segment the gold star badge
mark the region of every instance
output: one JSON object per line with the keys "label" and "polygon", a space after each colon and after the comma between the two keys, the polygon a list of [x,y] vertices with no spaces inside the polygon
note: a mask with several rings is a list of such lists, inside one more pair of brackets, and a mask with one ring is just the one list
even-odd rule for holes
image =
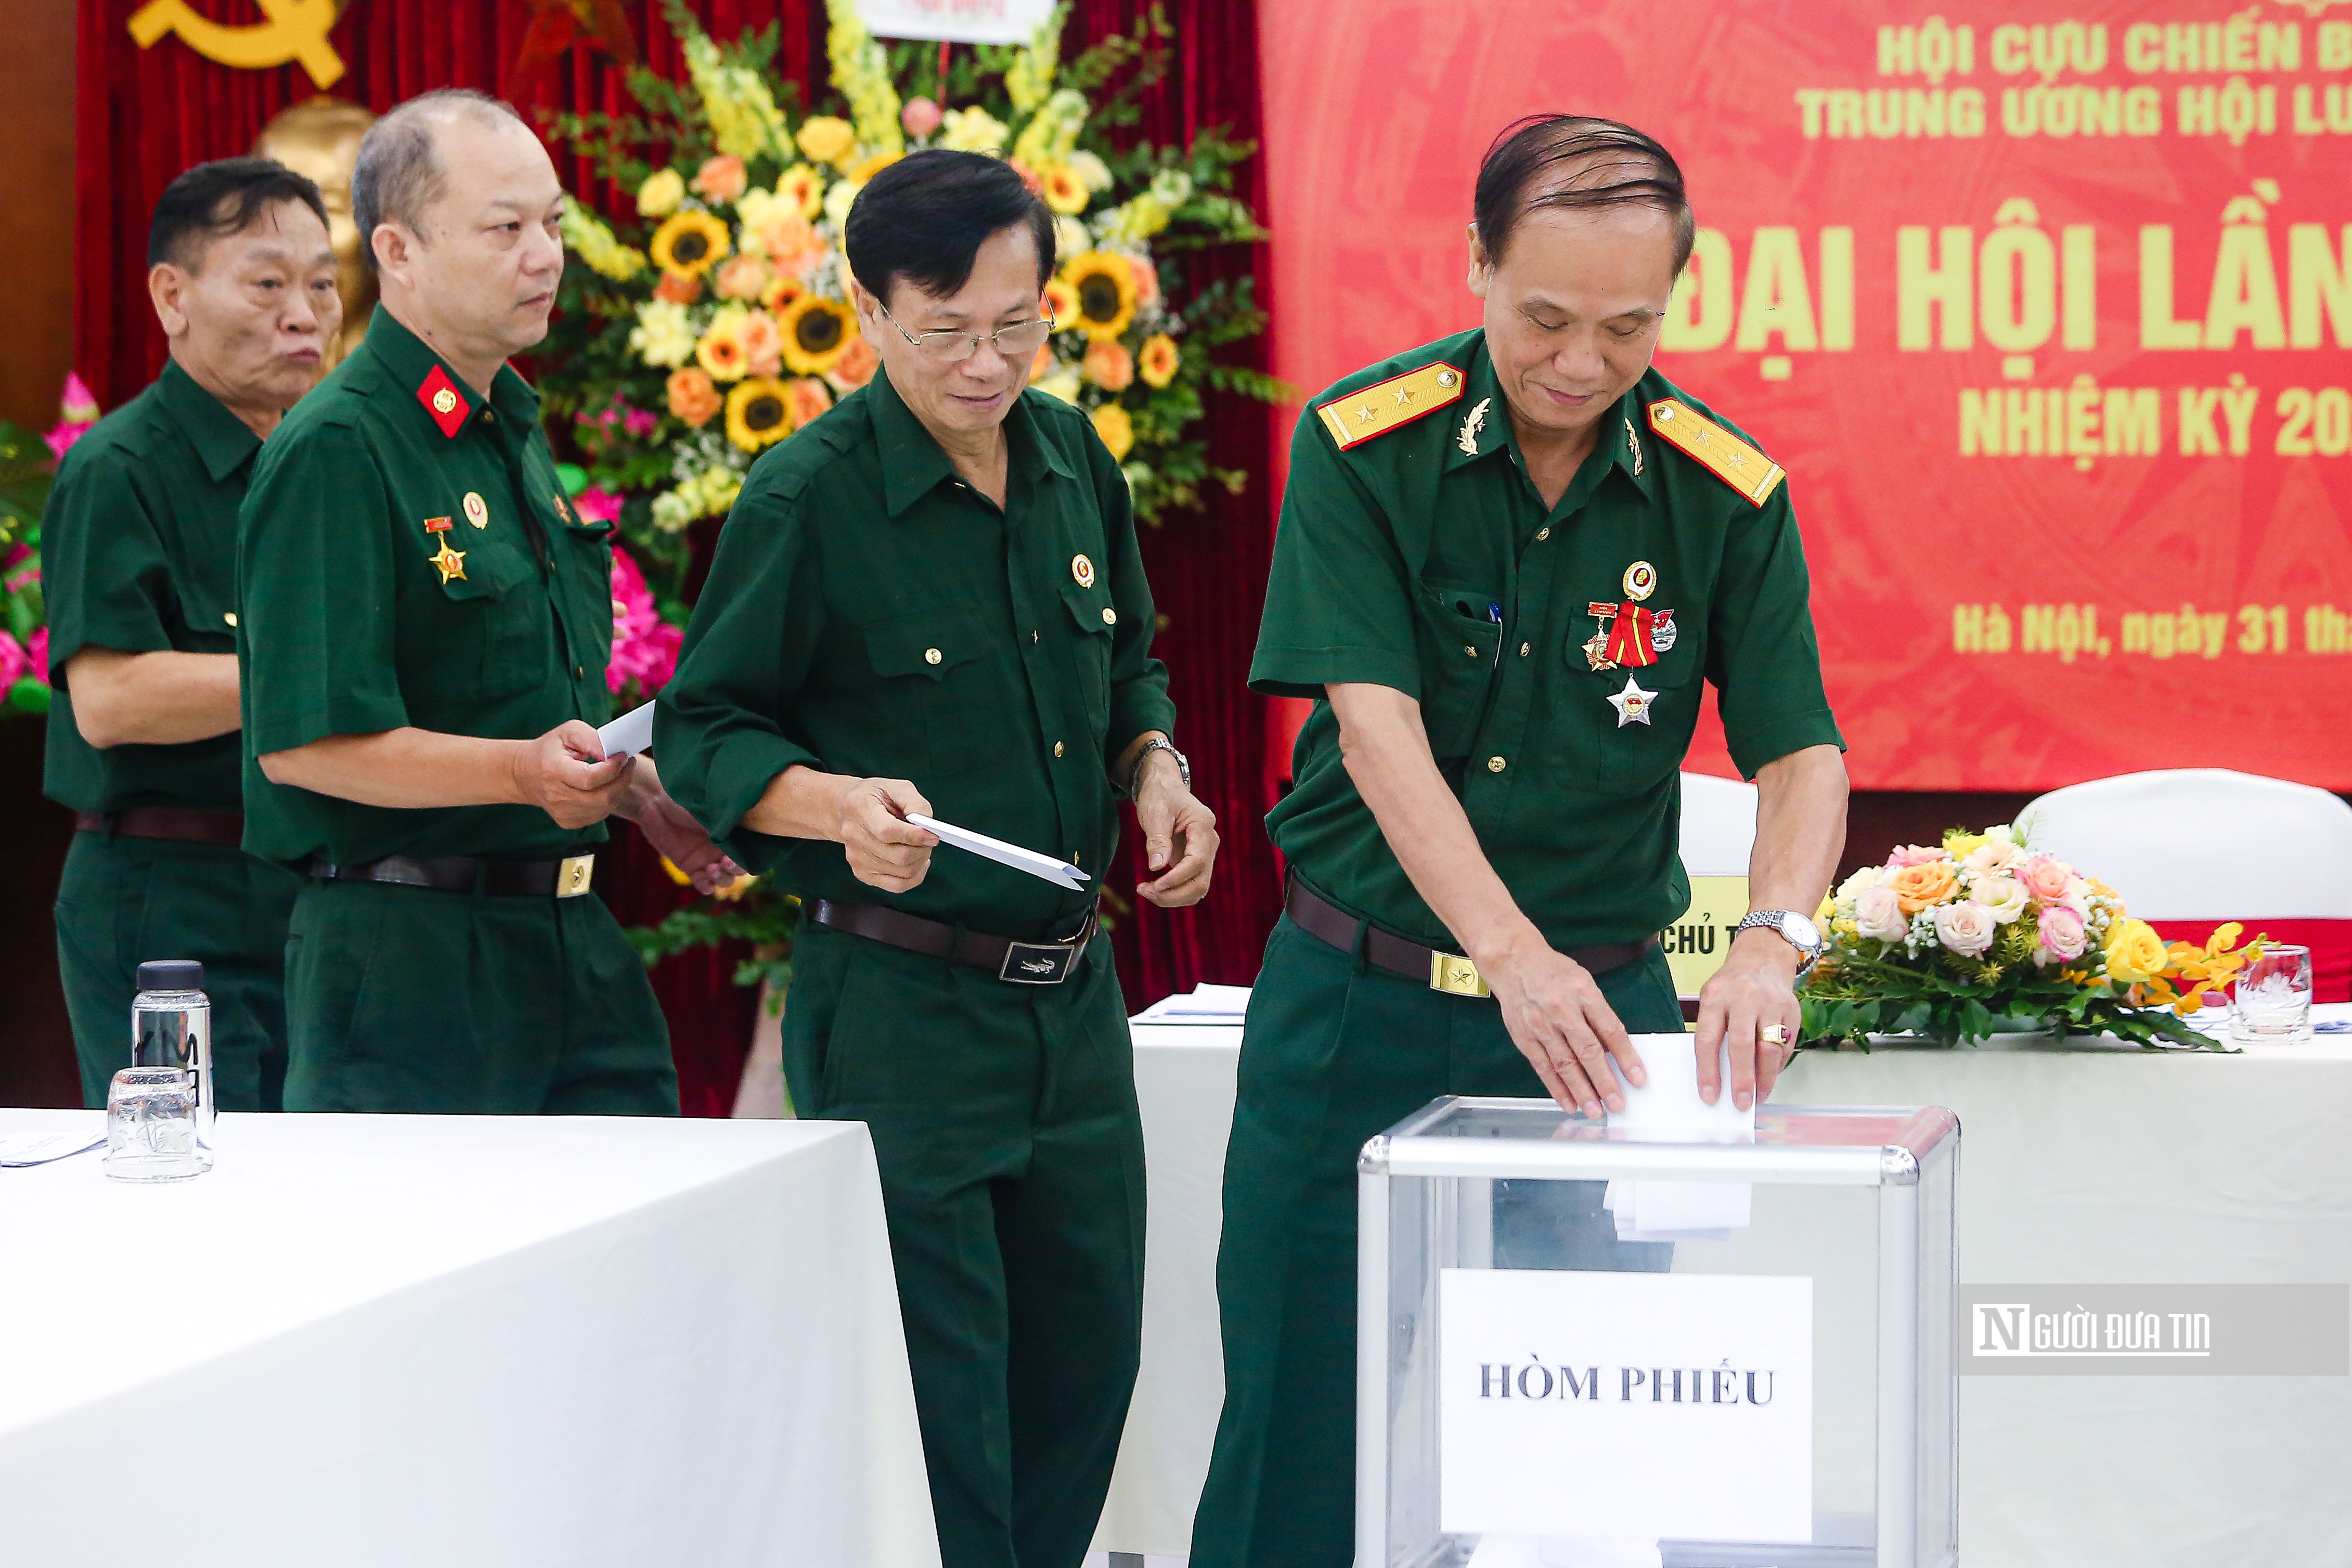
{"label": "gold star badge", "polygon": [[463,568],[464,553],[454,550],[446,538],[441,539],[439,551],[428,559],[429,563],[440,570],[442,584],[446,587],[452,580],[465,579],[466,574]]}

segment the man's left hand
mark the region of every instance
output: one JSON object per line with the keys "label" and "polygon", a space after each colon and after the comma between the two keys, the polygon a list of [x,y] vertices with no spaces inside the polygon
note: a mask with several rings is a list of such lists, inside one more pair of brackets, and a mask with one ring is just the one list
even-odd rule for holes
{"label": "man's left hand", "polygon": [[1207,894],[1220,841],[1213,813],[1191,793],[1173,758],[1163,751],[1150,754],[1135,800],[1137,817],[1144,836],[1148,867],[1160,875],[1137,886],[1138,895],[1163,908],[1185,907],[1199,902]]}
{"label": "man's left hand", "polygon": [[618,813],[635,821],[651,844],[687,877],[698,894],[711,894],[740,879],[745,873],[713,841],[702,826],[666,793],[651,758],[640,756],[626,800]]}
{"label": "man's left hand", "polygon": [[[1734,1103],[1744,1109],[1768,1097],[1780,1073],[1793,1056],[1799,1037],[1801,1012],[1793,984],[1801,958],[1795,947],[1773,930],[1757,926],[1738,934],[1723,966],[1702,988],[1696,1033],[1699,1092],[1704,1102],[1713,1104],[1719,1094],[1719,1044],[1727,1042]],[[1781,1044],[1760,1039],[1761,1032],[1776,1025],[1784,1032]]]}

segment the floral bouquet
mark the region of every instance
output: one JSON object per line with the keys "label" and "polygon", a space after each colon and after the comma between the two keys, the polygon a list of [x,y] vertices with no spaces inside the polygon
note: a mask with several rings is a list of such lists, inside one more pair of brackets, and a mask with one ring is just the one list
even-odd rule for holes
{"label": "floral bouquet", "polygon": [[68,373],[61,398],[59,422],[43,436],[0,421],[0,714],[45,715],[52,699],[47,674],[48,634],[41,580],[41,520],[50,491],[55,464],[100,417],[94,397],[78,374]]}
{"label": "floral bouquet", "polygon": [[1197,505],[1205,483],[1239,490],[1244,474],[1212,466],[1195,428],[1212,388],[1276,400],[1285,389],[1258,371],[1213,362],[1213,350],[1263,330],[1248,284],[1187,282],[1184,258],[1204,248],[1265,237],[1248,210],[1230,194],[1232,172],[1253,150],[1207,130],[1185,147],[1114,146],[1108,135],[1137,120],[1134,93],[1160,72],[1166,24],[1156,16],[1066,64],[1058,13],[1025,46],[947,51],[926,44],[887,47],[867,33],[851,0],[830,0],[828,55],[840,113],[799,113],[796,87],[773,77],[774,30],[720,47],[673,0],[668,20],[682,39],[689,80],[673,85],[640,68],[628,78],[641,115],[562,115],[554,128],[612,183],[634,220],[616,228],[579,200],[568,203],[562,231],[579,265],[566,270],[542,382],[552,434],[578,451],[583,490],[610,510],[646,570],[663,620],[683,622],[688,528],[729,512],[752,461],[866,382],[878,364],[849,307],[842,226],[865,182],[911,150],[933,145],[1005,157],[1055,214],[1058,267],[1046,290],[1058,327],[1032,366],[1031,384],[1084,409],[1127,476],[1139,517]]}
{"label": "floral bouquet", "polygon": [[2205,946],[2165,942],[2146,922],[2131,918],[2117,891],[2057,858],[2034,852],[2016,830],[2002,824],[1975,834],[1954,829],[1938,845],[1897,847],[1883,865],[1863,867],[1825,899],[1817,918],[1824,928],[1825,952],[1803,988],[1806,1038],[1849,1040],[1866,1046],[1869,1035],[1910,1030],[1946,1046],[1984,1039],[2006,1020],[2060,1034],[2107,1032],[2150,1048],[2164,1042],[2221,1049],[2216,1041],[2184,1023],[2260,951],[2260,938],[2233,948],[2242,927],[2223,925]]}

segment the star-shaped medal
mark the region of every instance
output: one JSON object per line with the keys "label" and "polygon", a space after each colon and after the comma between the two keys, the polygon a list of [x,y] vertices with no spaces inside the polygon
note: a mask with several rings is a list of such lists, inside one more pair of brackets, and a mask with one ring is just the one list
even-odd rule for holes
{"label": "star-shaped medal", "polygon": [[451,580],[464,579],[466,575],[463,567],[465,552],[455,551],[446,538],[441,539],[439,552],[428,558],[428,562],[440,570],[442,584],[446,587]]}
{"label": "star-shaped medal", "polygon": [[1652,722],[1650,710],[1657,694],[1639,687],[1635,678],[1630,675],[1622,690],[1609,696],[1606,701],[1618,712],[1617,727],[1622,727],[1633,723],[1648,725]]}

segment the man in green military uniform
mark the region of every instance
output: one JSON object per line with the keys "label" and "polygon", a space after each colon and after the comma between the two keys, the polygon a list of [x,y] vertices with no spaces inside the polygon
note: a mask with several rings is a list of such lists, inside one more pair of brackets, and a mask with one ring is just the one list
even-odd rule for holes
{"label": "man in green military uniform", "polygon": [[[1192,904],[1206,893],[1218,839],[1167,736],[1174,723],[1123,476],[1083,414],[1024,385],[1052,325],[1040,298],[1054,264],[1052,217],[1009,165],[978,153],[919,152],[874,177],[849,214],[845,239],[861,328],[883,366],[870,382],[758,462],[735,506],[656,720],[656,745],[688,808],[805,902],[783,1025],[787,1082],[803,1114],[868,1122],[876,1145],[942,1555],[948,1568],[1078,1568],[1101,1512],[1137,1367],[1144,1219],[1142,1151],[1124,1004],[1095,907],[1117,841],[1118,795],[1133,797],[1153,877],[1136,891],[1163,907]],[[939,843],[907,815],[928,815],[1066,860],[1096,883],[1072,889]]]}
{"label": "man in green military uniform", "polygon": [[113,1071],[130,1064],[130,1013],[138,964],[161,957],[201,960],[212,1002],[215,1096],[226,1110],[278,1109],[285,1073],[283,950],[297,880],[242,851],[235,580],[236,520],[257,452],[288,409],[311,387],[342,318],[323,201],[312,183],[268,159],[238,158],[197,165],[167,186],[151,220],[148,286],[170,352],[159,380],[83,436],[64,458],[43,524],[52,704],[47,722],[45,792],[77,813],[56,907],[59,963],[87,1103],[103,1105]]}
{"label": "man in green military uniform", "polygon": [[402,104],[368,131],[353,177],[354,213],[380,280],[382,302],[367,335],[265,449],[242,515],[239,588],[247,849],[305,873],[288,942],[289,1110],[675,1114],[676,1089],[665,1027],[638,959],[589,882],[606,815],[627,815],[706,891],[736,870],[666,794],[647,760],[604,755],[593,727],[607,717],[611,549],[605,527],[583,523],[565,503],[531,391],[505,360],[542,339],[564,259],[556,230],[563,196],[544,148],[508,106],[478,94],[446,90]]}
{"label": "man in green military uniform", "polygon": [[[1701,1093],[1714,1100],[1725,1048],[1738,1104],[1769,1091],[1799,1016],[1791,983],[1819,941],[1809,924],[1843,845],[1843,746],[1822,688],[1799,538],[1779,468],[1648,365],[1693,230],[1679,170],[1662,146],[1614,122],[1547,116],[1510,128],[1490,151],[1477,183],[1470,277],[1485,324],[1349,377],[1322,396],[1297,433],[1252,685],[1319,700],[1297,746],[1295,789],[1268,818],[1294,877],[1248,1011],[1226,1175],[1219,1276],[1227,1396],[1192,1543],[1192,1568],[1338,1568],[1354,1554],[1355,1155],[1366,1140],[1439,1094],[1550,1096],[1590,1115],[1623,1103],[1605,1054],[1644,1081],[1627,1032],[1676,1031],[1684,1021],[1655,934],[1685,908],[1688,883],[1677,859],[1678,777],[1706,680],[1716,685],[1733,758],[1760,788],[1749,922],[1701,998]],[[1497,1260],[1526,1266],[1659,1267],[1661,1259],[1622,1252],[1596,1194],[1498,1194]]]}

